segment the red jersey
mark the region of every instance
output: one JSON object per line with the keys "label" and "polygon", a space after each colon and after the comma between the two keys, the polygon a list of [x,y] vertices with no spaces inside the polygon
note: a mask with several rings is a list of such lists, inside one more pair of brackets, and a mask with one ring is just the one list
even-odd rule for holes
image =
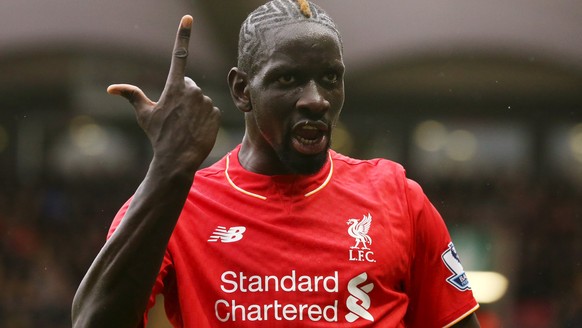
{"label": "red jersey", "polygon": [[[167,316],[175,327],[441,327],[454,324],[478,308],[443,220],[428,200],[417,183],[407,179],[401,166],[386,159],[356,160],[331,151],[327,162],[320,172],[307,176],[267,176],[246,171],[238,161],[239,147],[212,166],[198,171],[188,197],[169,243],[150,301],[151,308],[156,294],[164,293]],[[127,203],[115,218],[110,233],[117,227],[127,208]]]}

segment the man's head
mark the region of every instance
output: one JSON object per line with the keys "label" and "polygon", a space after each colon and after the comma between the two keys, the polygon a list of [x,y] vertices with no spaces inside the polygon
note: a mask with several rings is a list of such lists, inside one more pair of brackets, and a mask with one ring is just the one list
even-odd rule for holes
{"label": "man's head", "polygon": [[238,55],[238,61],[237,66],[251,76],[259,63],[257,63],[257,56],[261,51],[261,47],[265,45],[265,32],[287,25],[302,22],[310,22],[323,25],[328,28],[336,34],[341,44],[341,37],[333,20],[318,6],[305,0],[272,0],[254,10],[246,19],[241,26],[239,34]]}
{"label": "man's head", "polygon": [[273,0],[251,13],[241,28],[241,42],[239,46],[239,66],[231,70],[228,77],[232,95],[237,107],[245,113],[246,131],[239,159],[246,168],[262,174],[310,174],[318,171],[327,160],[327,154],[331,141],[331,132],[338,119],[344,100],[343,78],[344,70],[341,39],[331,19],[318,7],[305,3],[303,7],[293,0]]}

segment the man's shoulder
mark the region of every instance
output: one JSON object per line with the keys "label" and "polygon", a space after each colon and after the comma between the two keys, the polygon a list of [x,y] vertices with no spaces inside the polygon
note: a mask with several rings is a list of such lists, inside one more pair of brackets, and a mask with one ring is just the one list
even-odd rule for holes
{"label": "man's shoulder", "polygon": [[401,193],[407,188],[407,182],[406,171],[402,165],[394,161],[382,158],[364,159],[357,159],[334,152],[332,156],[334,164],[334,170],[337,174],[338,178],[344,181],[351,181],[348,183],[355,185],[366,185],[375,189]]}
{"label": "man's shoulder", "polygon": [[358,159],[351,157],[332,151],[332,157],[335,163],[341,168],[346,168],[350,170],[355,170],[372,172],[376,171],[380,173],[385,174],[392,173],[405,175],[405,171],[404,167],[400,164],[394,161],[387,159],[382,158],[364,159]]}

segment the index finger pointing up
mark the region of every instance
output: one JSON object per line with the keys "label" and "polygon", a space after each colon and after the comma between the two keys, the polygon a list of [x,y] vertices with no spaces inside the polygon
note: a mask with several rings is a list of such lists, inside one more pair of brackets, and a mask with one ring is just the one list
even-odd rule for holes
{"label": "index finger pointing up", "polygon": [[183,82],[184,79],[188,53],[188,48],[193,18],[189,15],[185,15],[181,19],[176,38],[173,50],[173,56],[171,62],[170,71],[168,77],[168,82]]}

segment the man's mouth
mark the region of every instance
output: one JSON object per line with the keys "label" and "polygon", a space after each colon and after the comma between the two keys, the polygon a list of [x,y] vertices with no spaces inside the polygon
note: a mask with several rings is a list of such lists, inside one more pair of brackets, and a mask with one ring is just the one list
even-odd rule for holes
{"label": "man's mouth", "polygon": [[328,146],[328,134],[329,126],[325,123],[321,121],[309,121],[302,121],[295,124],[292,129],[292,144],[295,150],[306,155],[311,155],[319,153],[326,150]]}

